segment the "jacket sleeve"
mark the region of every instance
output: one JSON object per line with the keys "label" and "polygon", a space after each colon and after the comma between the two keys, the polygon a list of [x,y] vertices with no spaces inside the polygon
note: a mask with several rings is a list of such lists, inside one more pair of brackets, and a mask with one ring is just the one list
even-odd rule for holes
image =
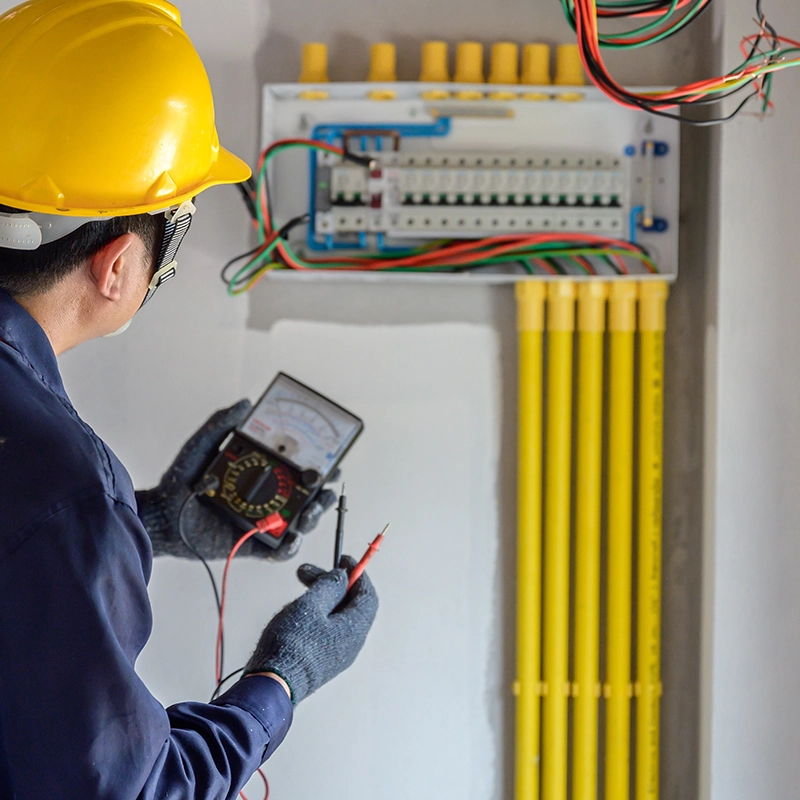
{"label": "jacket sleeve", "polygon": [[183,703],[164,710],[135,673],[134,663],[151,632],[151,612],[146,588],[150,564],[149,541],[133,509],[101,492],[92,491],[51,508],[28,529],[15,535],[15,546],[0,560],[0,747],[10,773],[9,795],[21,800],[61,797],[124,800],[232,798],[280,743],[291,725],[292,707],[280,684],[261,675],[244,679],[213,703]]}

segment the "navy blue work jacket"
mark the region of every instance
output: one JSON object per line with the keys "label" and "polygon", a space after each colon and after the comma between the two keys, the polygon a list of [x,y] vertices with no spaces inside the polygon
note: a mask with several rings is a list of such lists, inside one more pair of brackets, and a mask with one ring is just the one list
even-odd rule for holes
{"label": "navy blue work jacket", "polygon": [[129,475],[113,453],[79,417],[65,393],[52,347],[38,323],[6,293],[0,291],[0,644],[0,798],[20,800],[167,800],[235,798],[240,788],[283,739],[291,723],[293,707],[279,683],[264,676],[247,677],[211,704],[186,702],[164,709],[134,672],[135,661],[151,633],[151,611],[146,589],[153,561],[150,541],[137,515],[134,491]]}

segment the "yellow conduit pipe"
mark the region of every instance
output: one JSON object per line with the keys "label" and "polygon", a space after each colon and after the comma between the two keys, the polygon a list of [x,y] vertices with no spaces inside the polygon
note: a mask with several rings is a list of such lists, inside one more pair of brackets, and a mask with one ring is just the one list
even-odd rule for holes
{"label": "yellow conduit pipe", "polygon": [[665,314],[668,286],[664,281],[641,282],[639,292],[640,367],[639,470],[637,643],[636,666],[636,765],[635,800],[657,800],[659,788],[659,711],[661,690],[660,671],[662,505],[663,402],[663,377]]}
{"label": "yellow conduit pipe", "polygon": [[605,787],[604,800],[629,800],[630,778],[631,660],[632,652],[632,527],[633,475],[634,375],[634,338],[637,325],[636,306],[638,287],[634,282],[616,282],[611,286],[609,304],[609,373],[607,533],[607,613],[605,708]]}
{"label": "yellow conduit pipe", "polygon": [[516,285],[519,339],[518,504],[517,614],[517,675],[514,687],[516,703],[515,772],[515,800],[539,800],[541,672],[542,506],[542,473],[543,339],[546,284],[529,281]]}
{"label": "yellow conduit pipe", "polygon": [[575,284],[571,281],[554,281],[548,287],[547,424],[545,467],[544,565],[544,612],[542,732],[542,800],[566,800],[567,792],[569,657],[570,512],[572,421],[572,364],[575,317]]}
{"label": "yellow conduit pipe", "polygon": [[575,571],[575,609],[573,711],[572,800],[597,800],[599,665],[600,590],[603,392],[603,357],[606,314],[607,283],[590,281],[581,284],[578,291],[578,358],[577,455]]}

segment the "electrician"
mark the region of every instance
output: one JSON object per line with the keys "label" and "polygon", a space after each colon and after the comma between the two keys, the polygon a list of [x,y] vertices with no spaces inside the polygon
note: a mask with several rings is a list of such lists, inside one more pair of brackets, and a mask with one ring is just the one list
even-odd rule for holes
{"label": "electrician", "polygon": [[[346,596],[347,570],[324,571],[306,564],[297,571],[307,590],[266,626],[241,680],[211,704],[186,702],[164,709],[137,676],[134,664],[152,629],[147,589],[153,553],[185,554],[178,537],[177,512],[204,461],[249,409],[245,402],[217,414],[187,443],[156,489],[135,496],[129,475],[111,451],[80,418],[65,393],[55,358],[67,349],[122,328],[175,270],[175,253],[194,213],[193,198],[212,185],[241,182],[251,173],[244,163],[218,145],[210,85],[201,61],[181,27],[178,11],[164,0],[31,0],[0,16],[0,85],[4,86],[0,134],[0,798],[24,799],[234,798],[255,770],[281,743],[292,721],[292,707],[352,663],[362,646],[377,610],[377,596],[365,575]],[[210,558],[225,554],[235,539],[232,529],[193,500],[189,517],[198,547]],[[301,541],[295,533],[277,557],[292,556]],[[300,526],[312,526],[326,500]]]}

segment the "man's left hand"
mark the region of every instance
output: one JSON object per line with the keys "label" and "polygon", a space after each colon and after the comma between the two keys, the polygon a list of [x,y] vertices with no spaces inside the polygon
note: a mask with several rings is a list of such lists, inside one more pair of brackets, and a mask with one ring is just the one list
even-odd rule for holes
{"label": "man's left hand", "polygon": [[[242,423],[251,411],[251,403],[245,398],[229,408],[218,411],[188,440],[154,489],[136,492],[139,515],[151,539],[154,555],[169,555],[191,558],[195,556],[180,539],[179,516],[182,505],[192,493],[192,488],[228,434]],[[207,560],[226,558],[235,543],[244,533],[211,507],[192,497],[188,502],[183,514],[183,531],[190,545]],[[336,502],[336,495],[331,489],[322,489],[292,525],[280,546],[274,550],[253,536],[239,549],[239,554],[283,561],[293,557],[299,550],[303,535],[315,528],[322,514]]]}

